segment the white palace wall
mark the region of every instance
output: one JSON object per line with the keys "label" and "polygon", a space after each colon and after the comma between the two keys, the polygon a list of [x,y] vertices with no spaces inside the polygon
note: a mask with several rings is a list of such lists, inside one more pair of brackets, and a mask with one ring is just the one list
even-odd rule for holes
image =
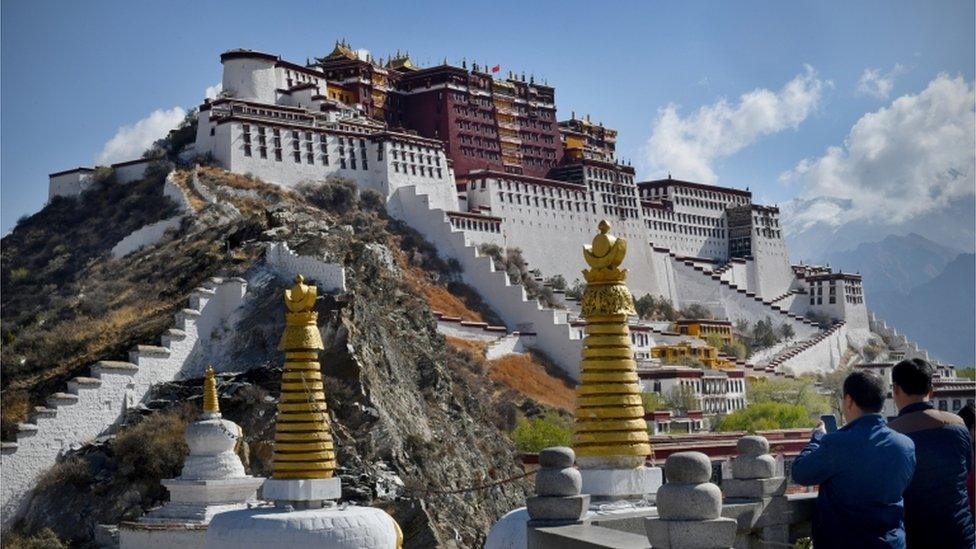
{"label": "white palace wall", "polygon": [[[338,133],[318,128],[289,127],[271,123],[250,122],[251,156],[246,155],[242,121],[235,120],[214,124],[214,137],[205,137],[204,144],[209,142],[214,159],[227,170],[243,174],[249,173],[264,180],[286,186],[293,186],[305,181],[321,181],[331,177],[342,177],[355,181],[361,189],[373,189],[388,199],[397,188],[404,186],[414,186],[431,197],[432,205],[455,212],[458,208],[458,200],[452,171],[448,168],[446,156],[440,148],[412,144],[390,138],[377,139],[367,134]],[[268,158],[261,158],[258,143],[258,127],[265,127]],[[281,160],[275,160],[272,128],[279,128],[282,154]],[[295,160],[293,131],[298,131],[299,161]],[[346,163],[343,168],[339,147],[344,146]],[[323,138],[327,149],[322,149]],[[199,143],[198,150],[205,152]],[[357,163],[351,163],[354,155]]]}
{"label": "white palace wall", "polygon": [[536,333],[533,348],[546,355],[572,379],[578,379],[580,358],[582,349],[581,340],[573,334],[566,317],[567,312],[542,307],[537,300],[528,299],[522,286],[510,282],[507,274],[503,271],[496,270],[492,260],[478,252],[476,244],[469,241],[464,232],[452,228],[444,210],[432,208],[426,195],[418,194],[414,187],[401,187],[395,191],[387,205],[387,209],[391,216],[402,220],[419,232],[437,248],[439,254],[446,259],[455,259],[461,264],[465,282],[476,290],[505,323],[509,330]]}

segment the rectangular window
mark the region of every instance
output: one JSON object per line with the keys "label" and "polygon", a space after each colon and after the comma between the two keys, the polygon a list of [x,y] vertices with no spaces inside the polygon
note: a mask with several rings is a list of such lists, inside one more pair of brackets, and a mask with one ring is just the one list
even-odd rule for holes
{"label": "rectangular window", "polygon": [[267,149],[264,145],[259,147],[259,152],[260,156],[263,160],[267,158]]}
{"label": "rectangular window", "polygon": [[277,161],[281,161],[282,159],[282,153],[280,149],[275,149],[275,160]]}
{"label": "rectangular window", "polygon": [[244,144],[244,154],[247,158],[252,156],[251,146],[250,144],[246,144],[245,146]]}
{"label": "rectangular window", "polygon": [[294,161],[297,163],[300,163],[301,161],[301,153],[296,150],[293,154]]}

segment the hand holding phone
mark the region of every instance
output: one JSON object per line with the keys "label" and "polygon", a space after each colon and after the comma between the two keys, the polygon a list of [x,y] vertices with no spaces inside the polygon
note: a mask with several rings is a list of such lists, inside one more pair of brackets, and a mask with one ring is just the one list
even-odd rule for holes
{"label": "hand holding phone", "polygon": [[837,421],[835,416],[831,414],[820,415],[821,422],[823,423],[826,433],[832,433],[837,431]]}

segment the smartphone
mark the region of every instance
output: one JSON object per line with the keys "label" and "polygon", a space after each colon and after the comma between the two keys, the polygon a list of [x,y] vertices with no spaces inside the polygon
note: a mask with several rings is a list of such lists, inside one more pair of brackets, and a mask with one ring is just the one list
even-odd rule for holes
{"label": "smartphone", "polygon": [[835,415],[821,415],[820,418],[824,424],[827,433],[834,433],[837,429],[837,421]]}

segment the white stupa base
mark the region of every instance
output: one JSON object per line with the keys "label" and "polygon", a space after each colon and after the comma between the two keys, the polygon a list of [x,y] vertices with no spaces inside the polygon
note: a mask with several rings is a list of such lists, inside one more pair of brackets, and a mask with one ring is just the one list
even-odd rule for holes
{"label": "white stupa base", "polygon": [[610,500],[639,500],[644,499],[650,502],[654,501],[658,489],[663,483],[663,473],[661,467],[641,467],[626,469],[579,469],[582,476],[582,488],[581,493],[591,495],[591,501],[602,502]]}
{"label": "white stupa base", "polygon": [[383,511],[375,508],[350,506],[342,508],[336,507],[290,511],[282,507],[249,509],[224,513],[215,517],[206,533],[206,549],[252,549],[304,547],[326,547],[334,549],[395,549],[402,540],[402,534],[392,517]]}
{"label": "white stupa base", "polygon": [[339,478],[331,478],[327,479],[268,479],[264,484],[262,490],[262,499],[268,501],[283,502],[287,503],[294,502],[320,502],[338,500],[341,496],[341,483]]}
{"label": "white stupa base", "polygon": [[204,549],[207,525],[194,525],[183,523],[162,523],[124,522],[119,525],[119,548],[124,549],[143,549],[147,548],[160,549]]}
{"label": "white stupa base", "polygon": [[[188,480],[180,478],[162,480],[162,484],[170,493],[170,503],[163,507],[160,511],[173,504],[204,505],[212,505],[243,503],[256,500],[256,491],[266,482],[264,478],[247,476],[238,478],[228,478],[216,480]],[[153,516],[154,511],[148,515]]]}

